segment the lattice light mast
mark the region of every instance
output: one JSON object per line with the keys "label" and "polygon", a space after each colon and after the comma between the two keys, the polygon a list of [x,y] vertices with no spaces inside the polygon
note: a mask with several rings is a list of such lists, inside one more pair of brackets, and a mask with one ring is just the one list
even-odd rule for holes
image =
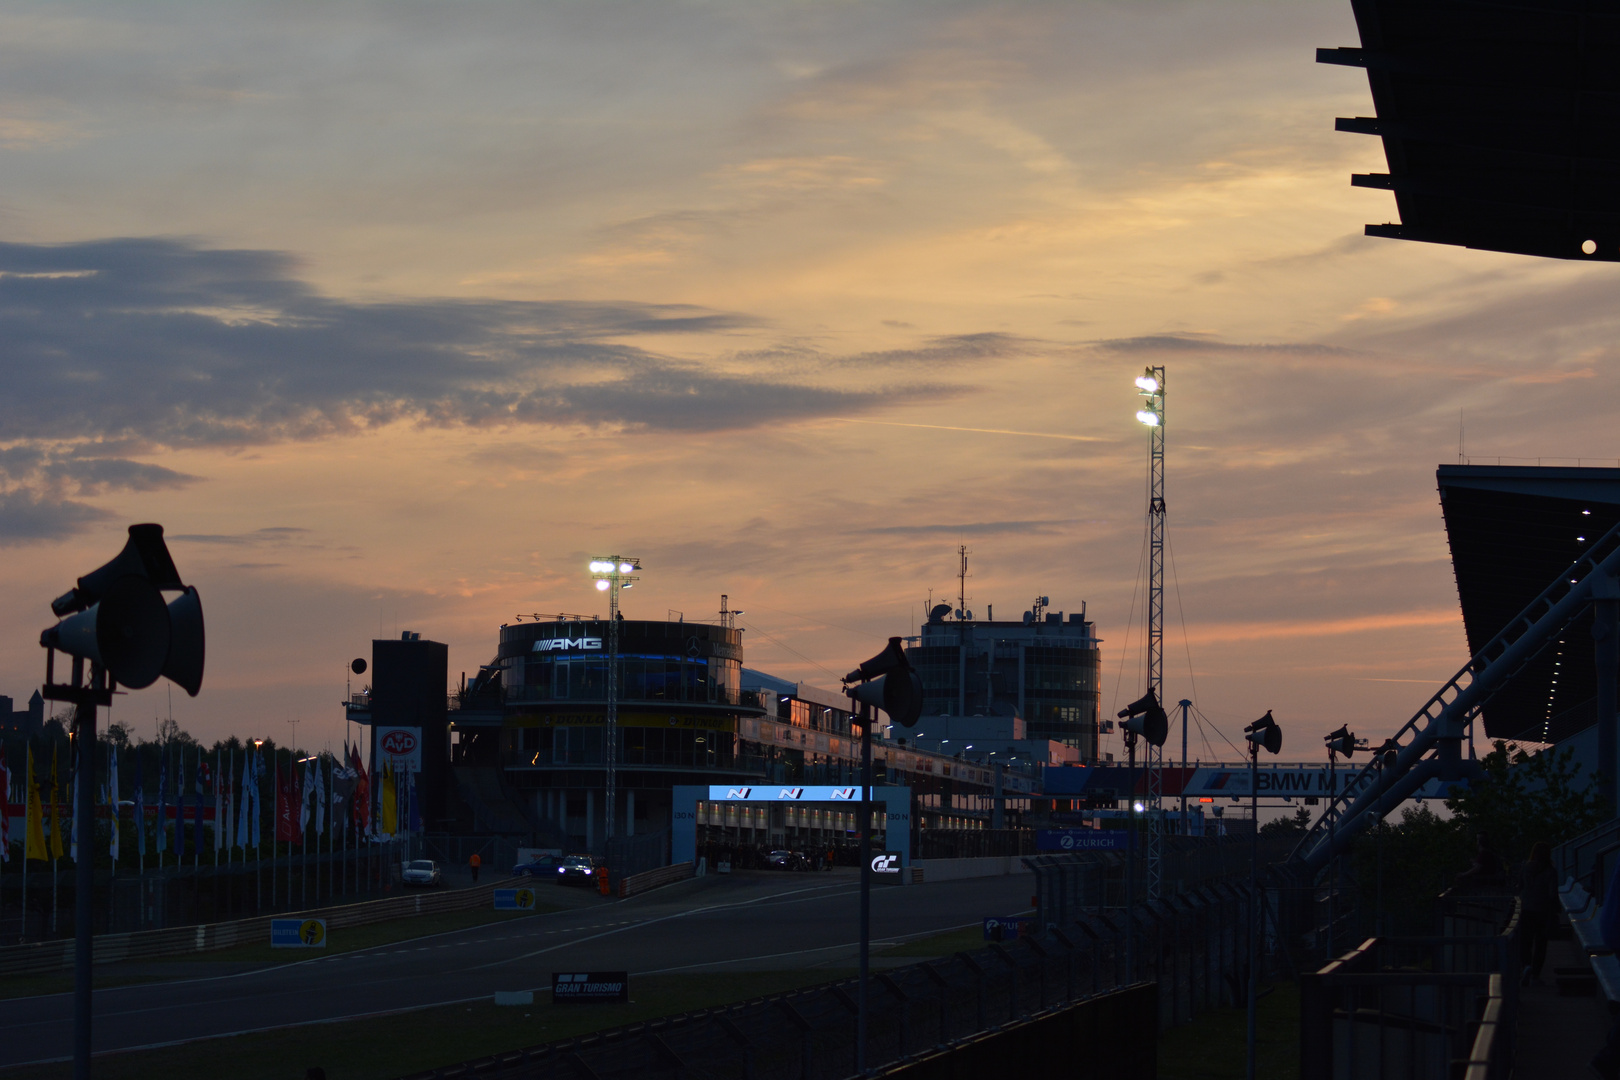
{"label": "lattice light mast", "polygon": [[[1148,519],[1149,533],[1149,556],[1147,602],[1147,687],[1161,703],[1164,699],[1162,682],[1163,646],[1165,502],[1165,367],[1149,367],[1134,381],[1142,398],[1136,417],[1149,431]],[[1145,862],[1148,898],[1157,898],[1161,895],[1162,873],[1162,747],[1150,745],[1147,751],[1145,809],[1149,819]]]}
{"label": "lattice light mast", "polygon": [[619,599],[621,590],[631,588],[633,582],[640,579],[633,572],[642,569],[638,559],[614,555],[591,560],[589,569],[596,581],[596,590],[607,592],[609,599],[608,658],[606,719],[604,742],[605,796],[604,845],[614,837],[616,824],[616,804],[618,674],[619,628]]}

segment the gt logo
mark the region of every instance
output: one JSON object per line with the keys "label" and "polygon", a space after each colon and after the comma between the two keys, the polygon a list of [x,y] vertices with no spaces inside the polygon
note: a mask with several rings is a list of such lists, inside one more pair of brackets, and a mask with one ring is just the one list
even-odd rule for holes
{"label": "gt logo", "polygon": [[901,871],[899,854],[885,853],[876,856],[872,859],[871,868],[873,873],[897,874]]}

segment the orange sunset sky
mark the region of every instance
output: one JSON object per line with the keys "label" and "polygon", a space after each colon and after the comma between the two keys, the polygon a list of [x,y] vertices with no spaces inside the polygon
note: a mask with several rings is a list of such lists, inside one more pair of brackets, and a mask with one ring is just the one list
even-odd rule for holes
{"label": "orange sunset sky", "polygon": [[[955,595],[956,544],[972,548],[969,608],[1015,618],[1040,594],[1066,612],[1086,602],[1104,640],[1104,716],[1141,690],[1145,448],[1132,381],[1146,363],[1168,367],[1168,698],[1191,697],[1229,735],[1269,708],[1287,730],[1283,758],[1322,758],[1320,736],[1343,722],[1376,739],[1392,733],[1467,656],[1434,483],[1435,464],[1458,459],[1460,423],[1471,460],[1616,461],[1613,269],[1364,238],[1362,224],[1396,219],[1390,194],[1350,188],[1349,174],[1384,168],[1377,139],[1333,132],[1334,117],[1372,114],[1363,72],[1314,64],[1314,48],[1358,43],[1348,2],[766,3],[89,5],[6,3],[0,13],[0,692],[22,700],[41,679],[49,600],[118,551],[130,521],[162,522],[181,572],[201,589],[211,637],[203,695],[173,702],[174,717],[196,736],[285,735],[292,719],[306,747],[341,743],[344,664],[403,628],[449,643],[453,675],[491,658],[498,626],[522,612],[603,612],[585,565],[617,551],[645,562],[627,616],[712,618],[723,592],[742,610],[748,665],[825,686],[917,620],[929,596]],[[146,735],[169,702],[162,686],[121,698],[111,713]],[[1234,752],[1193,732],[1194,756]]]}

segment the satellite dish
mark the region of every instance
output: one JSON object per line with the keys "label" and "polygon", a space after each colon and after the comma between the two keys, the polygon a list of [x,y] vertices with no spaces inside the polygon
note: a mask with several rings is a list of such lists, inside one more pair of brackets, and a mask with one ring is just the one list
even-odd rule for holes
{"label": "satellite dish", "polygon": [[947,603],[941,603],[931,608],[929,614],[929,622],[935,622],[942,621],[951,611],[951,606]]}
{"label": "satellite dish", "polygon": [[367,662],[362,658],[357,658],[351,662],[350,667],[351,671],[357,675],[364,674],[367,669]]}

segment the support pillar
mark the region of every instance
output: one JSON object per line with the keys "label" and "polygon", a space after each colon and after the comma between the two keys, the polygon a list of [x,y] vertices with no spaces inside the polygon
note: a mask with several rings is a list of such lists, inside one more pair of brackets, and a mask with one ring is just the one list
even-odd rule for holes
{"label": "support pillar", "polygon": [[585,835],[587,852],[594,853],[595,847],[595,824],[594,820],[595,800],[595,789],[587,788],[585,792]]}
{"label": "support pillar", "polygon": [[624,836],[629,837],[634,835],[635,801],[635,794],[633,789],[625,791]]}

